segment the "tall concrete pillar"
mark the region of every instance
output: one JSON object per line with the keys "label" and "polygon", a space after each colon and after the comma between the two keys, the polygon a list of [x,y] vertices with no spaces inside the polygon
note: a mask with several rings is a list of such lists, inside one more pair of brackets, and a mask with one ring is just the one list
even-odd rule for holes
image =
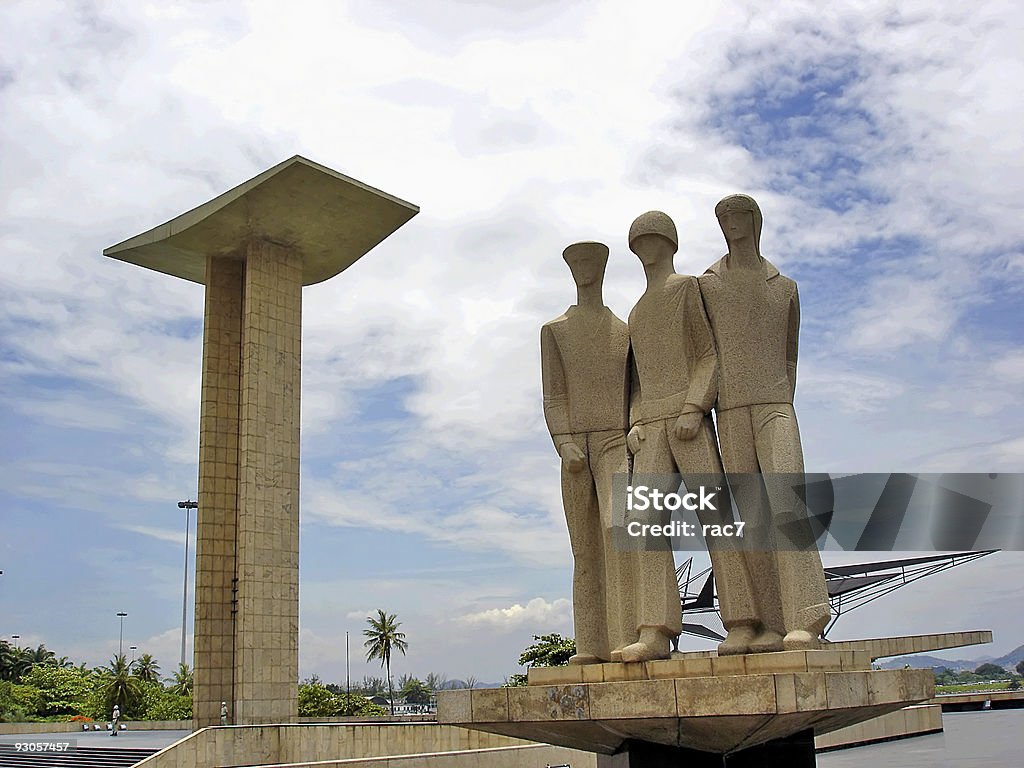
{"label": "tall concrete pillar", "polygon": [[300,363],[302,286],[320,282],[342,271],[417,214],[417,207],[297,156],[169,222],[103,251],[108,256],[206,285],[200,436],[194,659],[194,728],[218,724],[221,702],[228,702],[231,722],[236,724],[285,723],[297,718]]}

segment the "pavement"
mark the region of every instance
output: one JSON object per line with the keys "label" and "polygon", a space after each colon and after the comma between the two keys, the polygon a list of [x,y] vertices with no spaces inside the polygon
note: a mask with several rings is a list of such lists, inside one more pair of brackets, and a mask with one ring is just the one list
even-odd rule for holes
{"label": "pavement", "polygon": [[109,731],[86,731],[48,733],[10,734],[0,735],[0,744],[9,744],[19,742],[39,742],[43,741],[64,742],[74,742],[79,747],[94,747],[132,749],[161,749],[189,735],[191,730],[134,730],[130,725],[128,730],[119,731],[117,737],[112,737]]}

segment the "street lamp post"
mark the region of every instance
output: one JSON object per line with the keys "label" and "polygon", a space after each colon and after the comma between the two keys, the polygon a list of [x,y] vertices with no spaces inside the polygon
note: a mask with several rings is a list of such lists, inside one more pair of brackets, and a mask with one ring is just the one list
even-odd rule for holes
{"label": "street lamp post", "polygon": [[134,664],[135,658],[135,651],[137,650],[138,646],[134,645],[130,645],[130,649],[132,652],[132,665]]}
{"label": "street lamp post", "polygon": [[186,637],[187,615],[187,599],[188,565],[189,525],[189,511],[192,509],[198,509],[198,501],[186,500],[184,501],[179,501],[177,505],[179,509],[185,509],[186,515],[184,570],[182,613],[181,648],[181,657],[180,662],[183,666],[186,662]]}
{"label": "street lamp post", "polygon": [[119,644],[119,656],[123,656],[123,623],[124,619],[128,614],[125,612],[119,612],[116,614],[120,619]]}

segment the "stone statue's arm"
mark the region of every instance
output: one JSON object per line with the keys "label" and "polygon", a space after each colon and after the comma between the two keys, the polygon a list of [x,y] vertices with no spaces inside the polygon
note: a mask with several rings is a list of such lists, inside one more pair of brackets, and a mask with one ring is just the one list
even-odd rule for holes
{"label": "stone statue's arm", "polygon": [[789,310],[787,338],[787,373],[791,392],[791,396],[795,396],[797,369],[798,347],[800,316],[798,288],[794,285],[793,295],[790,301]]}
{"label": "stone statue's arm", "polygon": [[543,399],[544,416],[556,450],[560,452],[563,445],[571,441],[571,431],[569,422],[568,393],[563,362],[553,332],[545,325],[541,330],[541,352]]}
{"label": "stone statue's arm", "polygon": [[685,299],[683,306],[686,313],[686,325],[693,364],[690,373],[690,383],[683,413],[698,412],[705,414],[709,412],[717,399],[718,387],[718,357],[711,328],[700,291],[697,279],[694,278],[687,282]]}

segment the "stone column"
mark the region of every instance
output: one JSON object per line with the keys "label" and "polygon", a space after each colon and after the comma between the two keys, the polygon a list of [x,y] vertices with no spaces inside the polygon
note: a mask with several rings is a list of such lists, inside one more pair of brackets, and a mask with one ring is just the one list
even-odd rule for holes
{"label": "stone column", "polygon": [[239,467],[238,460],[243,288],[244,264],[238,258],[210,257],[207,261],[200,427],[199,484],[196,555],[196,613],[195,617],[193,717],[195,728],[218,724],[221,701],[233,702],[234,649],[233,589],[235,570]]}
{"label": "stone column", "polygon": [[237,548],[238,587],[235,626],[235,724],[293,721],[297,713],[298,645],[298,570],[300,338],[302,263],[298,254],[263,239],[247,243],[245,267],[242,335]]}
{"label": "stone column", "polygon": [[165,223],[104,250],[107,256],[206,286],[201,412],[194,669],[194,728],[218,725],[221,701],[229,704],[230,724],[286,723],[297,719],[298,633],[299,428],[301,288],[336,276],[417,214],[418,207],[297,155]]}

